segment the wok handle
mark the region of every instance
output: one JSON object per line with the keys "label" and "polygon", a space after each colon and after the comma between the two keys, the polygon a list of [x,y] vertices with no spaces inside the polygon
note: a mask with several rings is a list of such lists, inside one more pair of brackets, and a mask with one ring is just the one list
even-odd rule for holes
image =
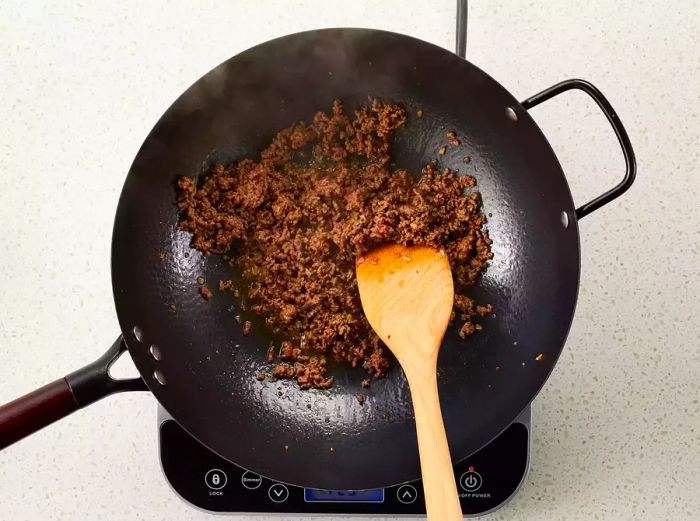
{"label": "wok handle", "polygon": [[456,53],[459,57],[464,58],[466,57],[467,42],[468,7],[468,0],[457,0],[456,27]]}
{"label": "wok handle", "polygon": [[0,450],[76,411],[108,395],[124,391],[148,390],[142,378],[118,380],[112,378],[109,374],[110,367],[127,348],[121,335],[107,352],[96,361],[64,377],[42,387],[0,407]]}
{"label": "wok handle", "polygon": [[635,155],[627,133],[615,110],[601,92],[593,85],[585,80],[577,79],[569,79],[561,82],[527,99],[521,103],[524,108],[528,110],[568,90],[577,89],[586,93],[596,102],[611,125],[621,147],[626,165],[626,171],[622,181],[613,188],[576,209],[576,216],[578,220],[584,217],[620,196],[629,189],[635,180],[637,169]]}
{"label": "wok handle", "polygon": [[65,379],[62,378],[33,391],[20,398],[0,407],[0,450],[34,432],[79,409],[78,405]]}

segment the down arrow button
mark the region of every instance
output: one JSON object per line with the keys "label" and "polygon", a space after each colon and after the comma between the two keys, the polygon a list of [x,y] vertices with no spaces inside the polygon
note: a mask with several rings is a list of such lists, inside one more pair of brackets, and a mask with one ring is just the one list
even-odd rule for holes
{"label": "down arrow button", "polygon": [[275,503],[283,503],[288,499],[289,495],[289,491],[286,486],[280,483],[275,483],[270,487],[268,491],[268,495],[271,501]]}

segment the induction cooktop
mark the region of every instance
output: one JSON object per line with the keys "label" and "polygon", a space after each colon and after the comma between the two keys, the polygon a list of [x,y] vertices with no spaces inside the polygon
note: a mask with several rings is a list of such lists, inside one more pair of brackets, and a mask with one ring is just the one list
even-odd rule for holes
{"label": "induction cooktop", "polygon": [[[396,516],[426,515],[421,479],[398,484],[386,488],[348,491],[313,489],[272,480],[227,461],[212,452],[192,437],[170,417],[160,406],[158,417],[160,457],[165,478],[176,493],[184,500],[193,506],[208,512],[237,514],[356,515]],[[454,473],[463,513],[467,517],[482,515],[500,508],[514,496],[521,486],[529,469],[531,436],[531,409],[529,405],[512,424],[481,450],[454,465]]]}

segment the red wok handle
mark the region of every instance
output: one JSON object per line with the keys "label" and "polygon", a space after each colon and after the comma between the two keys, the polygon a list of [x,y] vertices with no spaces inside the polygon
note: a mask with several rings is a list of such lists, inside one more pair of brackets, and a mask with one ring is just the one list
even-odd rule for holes
{"label": "red wok handle", "polygon": [[45,427],[81,408],[111,394],[125,391],[148,390],[142,378],[119,380],[113,379],[109,374],[109,368],[127,348],[121,335],[107,352],[96,361],[73,373],[44,386],[0,407],[0,450]]}
{"label": "red wok handle", "polygon": [[0,450],[32,433],[79,409],[78,405],[65,378],[61,378],[7,404],[0,407]]}

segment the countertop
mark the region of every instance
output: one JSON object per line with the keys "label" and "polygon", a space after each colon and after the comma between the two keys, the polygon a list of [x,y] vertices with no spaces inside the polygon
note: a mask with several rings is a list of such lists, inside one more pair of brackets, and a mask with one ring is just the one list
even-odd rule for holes
{"label": "countertop", "polygon": [[[664,3],[642,0],[570,2],[474,1],[470,5],[468,58],[522,99],[562,79],[579,76],[595,83],[611,101],[628,130],[638,158],[639,178],[627,195],[581,221],[582,273],[578,308],[564,353],[534,405],[534,437],[531,472],[518,496],[489,520],[696,519],[700,516],[700,420],[698,414],[700,363],[700,144],[700,4],[692,0]],[[403,32],[453,49],[454,1],[424,2],[278,2],[258,0],[231,2],[1,2],[0,7],[0,167],[4,180],[0,189],[0,220],[3,224],[0,313],[0,404],[95,359],[115,339],[118,329],[110,288],[110,235],[119,192],[134,155],[157,118],[186,87],[221,61],[259,42],[298,30],[332,26],[365,26]],[[66,419],[0,453],[0,518],[14,520],[189,520],[209,518],[178,499],[163,479],[157,458],[156,401],[147,393],[113,396]],[[617,182],[623,171],[622,158],[612,132],[593,103],[582,94],[571,93],[532,111],[563,165],[576,201],[580,204]]]}

